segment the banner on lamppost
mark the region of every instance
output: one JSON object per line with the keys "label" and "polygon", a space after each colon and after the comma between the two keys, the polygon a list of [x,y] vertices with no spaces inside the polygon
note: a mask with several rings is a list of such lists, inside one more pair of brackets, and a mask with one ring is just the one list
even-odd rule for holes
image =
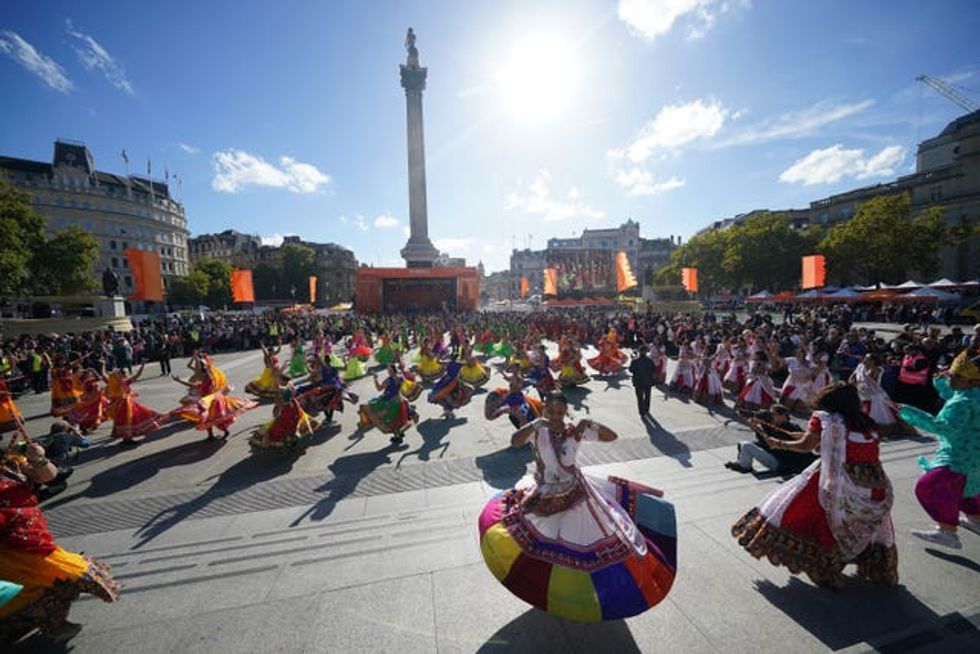
{"label": "banner on lamppost", "polygon": [[811,255],[802,257],[802,289],[821,288],[825,286],[826,276],[825,258],[824,255]]}
{"label": "banner on lamppost", "polygon": [[698,269],[695,267],[686,267],[682,269],[682,285],[688,292],[695,293],[698,291]]}
{"label": "banner on lamppost", "polygon": [[131,248],[124,250],[133,278],[134,291],[130,296],[130,300],[138,300],[162,302],[164,297],[159,255],[155,252]]}
{"label": "banner on lamppost", "polygon": [[251,270],[233,270],[231,273],[231,286],[233,302],[238,303],[255,303],[254,290]]}
{"label": "banner on lamppost", "polygon": [[314,304],[316,301],[316,290],[317,276],[309,276],[308,282],[309,286],[309,298],[310,304]]}

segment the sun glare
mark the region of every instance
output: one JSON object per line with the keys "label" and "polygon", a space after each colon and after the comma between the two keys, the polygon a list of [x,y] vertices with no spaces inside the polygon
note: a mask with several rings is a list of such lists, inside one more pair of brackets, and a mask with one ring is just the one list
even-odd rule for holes
{"label": "sun glare", "polygon": [[572,48],[564,41],[554,36],[537,36],[519,43],[511,52],[505,68],[498,79],[503,99],[509,110],[521,121],[538,122],[552,118],[563,112],[569,104],[574,92],[576,79]]}

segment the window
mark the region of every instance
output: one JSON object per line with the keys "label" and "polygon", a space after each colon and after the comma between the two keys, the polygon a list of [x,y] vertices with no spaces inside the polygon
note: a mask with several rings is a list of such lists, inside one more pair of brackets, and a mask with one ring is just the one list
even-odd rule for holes
{"label": "window", "polygon": [[935,186],[930,189],[930,201],[939,201],[943,198],[942,190],[942,186]]}
{"label": "window", "polygon": [[129,275],[124,277],[124,282],[127,287],[131,287],[132,285],[132,279]]}
{"label": "window", "polygon": [[113,268],[115,268],[119,267],[118,260],[118,258],[114,257],[111,260],[111,264]]}
{"label": "window", "polygon": [[122,241],[122,249],[124,250],[128,248],[128,242],[124,241],[123,243]]}

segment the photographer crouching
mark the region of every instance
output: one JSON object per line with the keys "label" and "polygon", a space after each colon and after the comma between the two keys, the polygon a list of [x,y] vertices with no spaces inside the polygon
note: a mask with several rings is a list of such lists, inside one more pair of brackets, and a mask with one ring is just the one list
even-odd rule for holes
{"label": "photographer crouching", "polygon": [[783,475],[794,475],[800,473],[818,457],[812,452],[803,453],[779,449],[778,442],[798,440],[804,436],[803,430],[790,419],[789,409],[782,405],[776,404],[769,411],[739,412],[756,433],[756,442],[745,441],[739,442],[737,460],[725,463],[726,468],[743,473],[753,472],[753,462],[758,461],[766,470],[776,472]]}

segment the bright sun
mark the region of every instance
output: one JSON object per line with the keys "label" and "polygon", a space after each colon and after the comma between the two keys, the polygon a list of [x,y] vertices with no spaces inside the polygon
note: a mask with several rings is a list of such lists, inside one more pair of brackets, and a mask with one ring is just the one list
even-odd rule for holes
{"label": "bright sun", "polygon": [[567,107],[575,90],[575,71],[572,48],[565,42],[553,36],[537,36],[521,42],[511,51],[509,59],[498,81],[503,98],[510,111],[521,121],[538,122],[555,117]]}

